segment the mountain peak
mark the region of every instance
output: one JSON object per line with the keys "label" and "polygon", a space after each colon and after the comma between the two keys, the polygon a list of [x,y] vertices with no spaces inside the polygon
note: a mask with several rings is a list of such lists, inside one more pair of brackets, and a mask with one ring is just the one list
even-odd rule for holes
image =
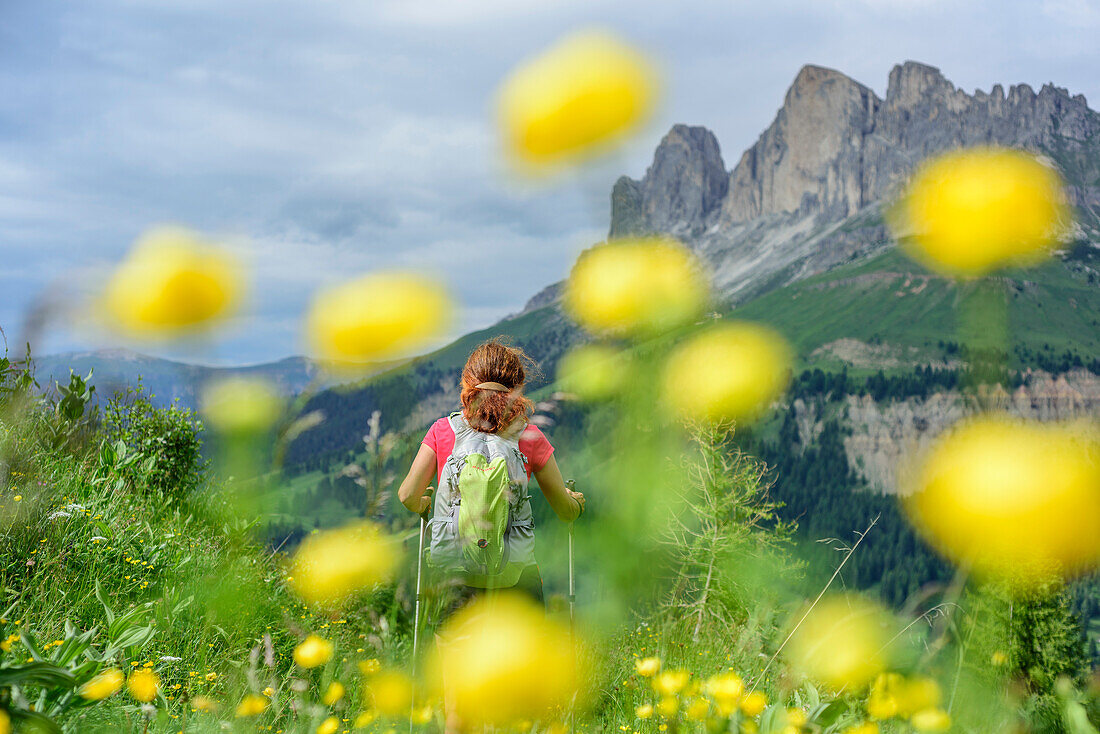
{"label": "mountain peak", "polygon": [[729,181],[717,139],[706,127],[675,124],[662,139],[655,152],[653,162],[640,182],[621,176],[612,190],[612,218],[609,237],[618,237],[649,232],[664,232],[680,236],[698,236],[718,210],[727,193]]}
{"label": "mountain peak", "polygon": [[889,75],[886,97],[886,104],[891,106],[912,107],[916,105],[923,99],[932,95],[946,97],[957,93],[961,94],[952,83],[948,81],[937,67],[914,61],[907,61],[902,64],[895,65]]}

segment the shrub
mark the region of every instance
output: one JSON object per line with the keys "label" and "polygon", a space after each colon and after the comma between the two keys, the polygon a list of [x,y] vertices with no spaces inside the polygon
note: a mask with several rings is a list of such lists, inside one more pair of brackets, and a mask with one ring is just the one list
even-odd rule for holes
{"label": "shrub", "polygon": [[127,478],[134,487],[169,496],[183,497],[200,483],[205,464],[202,458],[200,433],[202,428],[193,411],[173,405],[163,408],[154,406],[140,384],[136,387],[120,391],[109,402],[105,412],[105,427],[109,441],[122,441],[126,447],[142,456],[143,460],[129,464],[126,469]]}

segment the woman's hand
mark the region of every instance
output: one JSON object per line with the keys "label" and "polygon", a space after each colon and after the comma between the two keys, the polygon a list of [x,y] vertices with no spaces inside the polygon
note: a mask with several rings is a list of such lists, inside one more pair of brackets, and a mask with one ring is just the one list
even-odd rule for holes
{"label": "woman's hand", "polygon": [[577,517],[579,518],[583,513],[585,509],[585,498],[583,493],[567,489],[565,490],[571,498],[576,501],[578,506]]}
{"label": "woman's hand", "polygon": [[432,505],[432,496],[434,492],[434,487],[429,486],[420,498],[420,508],[417,514],[418,514],[425,519],[429,519],[429,515]]}

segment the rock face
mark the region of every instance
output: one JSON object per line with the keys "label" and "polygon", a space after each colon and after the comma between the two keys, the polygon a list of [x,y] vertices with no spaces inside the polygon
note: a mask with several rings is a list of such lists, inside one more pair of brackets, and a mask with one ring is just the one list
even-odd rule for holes
{"label": "rock face", "polygon": [[668,233],[681,238],[709,260],[718,289],[736,300],[756,292],[766,282],[770,288],[815,273],[890,244],[879,212],[916,165],[930,155],[957,147],[988,144],[1022,147],[1041,152],[1061,168],[1068,181],[1070,197],[1081,207],[1080,223],[1085,236],[1100,234],[1100,220],[1094,212],[1100,201],[1100,115],[1087,107],[1085,98],[1049,84],[1036,93],[1026,84],[1012,86],[1006,95],[1000,85],[971,95],[957,88],[934,67],[910,61],[892,68],[885,98],[837,71],[816,66],[804,66],[789,89],[774,121],[727,175],[716,138],[704,128],[677,125],[662,139],[649,169],[639,182],[623,176],[613,187],[610,237],[644,233]]}
{"label": "rock face", "polygon": [[[872,488],[891,493],[904,489],[905,460],[920,456],[941,432],[964,416],[977,412],[979,406],[969,403],[958,392],[934,393],[925,400],[912,399],[877,404],[870,396],[847,397],[847,424],[852,432],[844,441],[849,463]],[[1100,413],[1100,377],[1085,371],[1076,371],[1054,378],[1044,373],[1033,374],[1028,384],[1009,393],[999,389],[985,396],[986,409],[1007,412],[1023,418],[1041,421],[1095,419]],[[800,433],[811,437],[815,428],[820,429],[815,416],[806,417],[807,408],[799,410]]]}

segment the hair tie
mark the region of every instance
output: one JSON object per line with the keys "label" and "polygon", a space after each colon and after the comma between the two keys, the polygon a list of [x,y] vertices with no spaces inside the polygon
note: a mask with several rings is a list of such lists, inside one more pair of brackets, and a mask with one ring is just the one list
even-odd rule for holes
{"label": "hair tie", "polygon": [[483,382],[476,385],[474,389],[481,389],[500,392],[508,392],[511,390],[498,382]]}

